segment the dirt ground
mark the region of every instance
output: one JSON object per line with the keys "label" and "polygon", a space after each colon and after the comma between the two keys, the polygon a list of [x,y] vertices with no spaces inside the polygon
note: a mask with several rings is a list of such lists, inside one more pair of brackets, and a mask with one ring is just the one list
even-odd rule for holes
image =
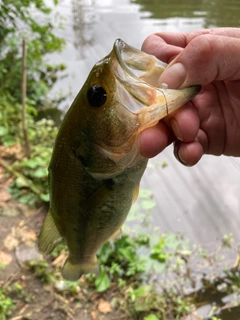
{"label": "dirt ground", "polygon": [[[43,320],[47,319],[66,320],[70,319],[91,320],[111,320],[118,319],[127,320],[129,319],[144,320],[144,314],[133,316],[131,310],[123,307],[126,305],[126,296],[118,289],[116,284],[112,283],[110,289],[106,292],[98,293],[90,286],[86,278],[82,279],[75,283],[66,284],[61,277],[61,268],[66,258],[66,251],[59,251],[55,256],[43,257],[39,252],[37,248],[37,237],[48,209],[44,206],[37,209],[31,209],[27,206],[13,200],[8,191],[9,186],[13,180],[0,165],[0,224],[1,228],[0,237],[0,320],[4,320],[8,319],[15,320]],[[227,320],[232,319],[239,320],[239,305],[228,307],[228,303],[224,307],[221,300],[211,300],[220,303],[221,311],[221,319]],[[215,299],[216,289],[210,291],[211,299]],[[191,320],[202,319],[197,316],[193,318],[191,316],[185,319]],[[205,290],[203,300],[205,300],[207,292]]]}
{"label": "dirt ground", "polygon": [[[0,289],[4,290],[5,296],[10,298],[14,307],[9,315],[1,314],[0,308],[0,320],[5,319],[19,320],[22,319],[40,320],[49,319],[82,319],[80,320],[128,319],[128,316],[112,307],[108,301],[114,296],[114,287],[111,291],[111,298],[103,293],[99,294],[92,292],[92,293],[81,287],[81,283],[76,285],[74,294],[69,294],[69,292],[58,288],[50,281],[46,284],[43,283],[43,275],[41,276],[26,265],[27,261],[45,261],[37,249],[37,236],[47,211],[44,207],[33,210],[13,200],[8,192],[8,188],[12,178],[7,177],[3,169],[0,166],[0,223],[1,227],[0,238]],[[54,265],[54,261],[48,260],[48,266]],[[60,287],[62,283],[61,278],[58,283]],[[55,265],[63,261],[55,261]]]}

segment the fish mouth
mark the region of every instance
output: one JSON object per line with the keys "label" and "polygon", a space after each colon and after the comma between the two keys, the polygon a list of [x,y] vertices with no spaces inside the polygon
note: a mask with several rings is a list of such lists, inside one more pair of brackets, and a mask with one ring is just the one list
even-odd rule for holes
{"label": "fish mouth", "polygon": [[117,39],[114,44],[112,52],[110,56],[112,64],[112,71],[118,82],[116,89],[119,101],[127,110],[134,114],[138,115],[139,123],[142,130],[150,126],[155,125],[158,121],[179,108],[196,95],[200,91],[201,87],[199,86],[194,86],[183,89],[168,89],[166,85],[158,83],[158,79],[167,66],[167,64],[159,60],[155,56],[150,55],[130,46],[120,39]]}
{"label": "fish mouth", "polygon": [[[117,39],[114,44],[113,49],[115,56],[120,68],[115,75],[118,76],[120,81],[128,81],[130,80],[139,82],[143,79],[145,79],[141,82],[146,82],[154,86],[157,86],[157,82],[160,75],[165,69],[168,65],[155,57],[155,56],[147,54],[129,45],[122,40],[121,39]],[[122,70],[122,72],[118,71]]]}

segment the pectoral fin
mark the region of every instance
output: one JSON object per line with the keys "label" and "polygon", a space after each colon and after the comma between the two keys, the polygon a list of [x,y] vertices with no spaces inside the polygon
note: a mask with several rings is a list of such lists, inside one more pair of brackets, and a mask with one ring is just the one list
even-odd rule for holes
{"label": "pectoral fin", "polygon": [[55,247],[55,246],[61,242],[62,238],[56,226],[51,213],[50,209],[45,219],[40,233],[38,239],[38,245],[39,249],[42,253],[47,254],[51,253]]}
{"label": "pectoral fin", "polygon": [[86,204],[84,204],[87,208],[89,210],[93,210],[97,208],[98,206],[102,205],[109,196],[111,193],[118,185],[114,183],[113,179],[106,179],[108,180],[104,180],[103,184],[98,187],[91,195],[86,201]]}

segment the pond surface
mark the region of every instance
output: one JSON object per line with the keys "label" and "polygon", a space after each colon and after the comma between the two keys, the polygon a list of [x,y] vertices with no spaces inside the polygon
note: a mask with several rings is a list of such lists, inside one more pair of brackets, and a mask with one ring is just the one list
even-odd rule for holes
{"label": "pond surface", "polygon": [[[121,38],[130,45],[140,48],[144,39],[152,33],[160,31],[171,31],[186,32],[203,28],[232,26],[236,27],[240,26],[239,0],[227,0],[198,1],[186,0],[164,0],[144,1],[116,0],[61,0],[57,10],[64,17],[63,30],[56,30],[57,34],[65,38],[67,42],[66,49],[60,54],[56,54],[46,57],[53,62],[64,62],[67,66],[66,77],[58,82],[54,88],[52,94],[60,92],[64,94],[70,94],[69,98],[61,108],[66,110],[84,82],[90,70],[95,63],[109,53],[116,38]],[[240,165],[234,160],[223,156],[219,157],[205,156],[194,168],[186,168],[177,162],[171,153],[173,148],[169,147],[157,157],[151,160],[142,181],[142,187],[152,189],[157,206],[153,210],[154,226],[159,227],[162,232],[174,231],[181,232],[194,242],[207,243],[214,243],[222,238],[223,234],[233,233],[235,239],[240,240],[240,208],[239,204],[240,186]],[[167,166],[163,169],[158,163],[166,160]]]}

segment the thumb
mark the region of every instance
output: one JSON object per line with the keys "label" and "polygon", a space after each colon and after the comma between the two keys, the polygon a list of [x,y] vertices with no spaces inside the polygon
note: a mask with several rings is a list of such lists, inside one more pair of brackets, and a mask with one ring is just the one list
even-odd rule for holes
{"label": "thumb", "polygon": [[206,85],[215,80],[236,80],[240,79],[240,39],[230,37],[207,34],[198,36],[192,39],[181,53],[172,61],[161,75],[159,79],[159,83],[166,83],[171,88],[179,88],[188,87],[194,85]]}

